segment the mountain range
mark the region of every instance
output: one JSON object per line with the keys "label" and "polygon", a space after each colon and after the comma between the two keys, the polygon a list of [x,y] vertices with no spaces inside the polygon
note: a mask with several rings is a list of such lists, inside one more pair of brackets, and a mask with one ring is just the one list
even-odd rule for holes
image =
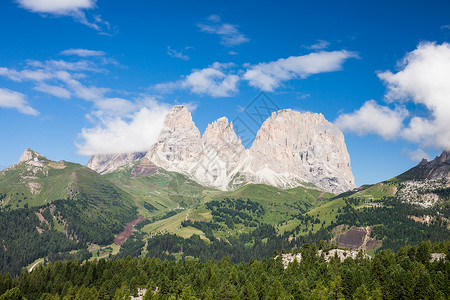
{"label": "mountain range", "polygon": [[87,166],[65,161],[54,161],[30,149],[26,149],[17,163],[0,172],[0,270],[18,275],[23,267],[31,268],[47,260],[70,259],[98,259],[116,256],[148,256],[172,259],[196,258],[201,260],[218,259],[228,256],[235,262],[269,258],[274,250],[299,248],[303,243],[318,243],[322,240],[347,248],[361,249],[371,254],[382,249],[396,250],[407,244],[417,244],[425,239],[437,242],[450,239],[450,156],[447,150],[431,161],[424,160],[415,167],[391,179],[375,184],[355,188],[348,155],[342,133],[321,115],[284,110],[272,114],[262,125],[251,148],[245,149],[226,117],[209,124],[202,137],[185,106],[175,106],[167,116],[158,140],[147,152],[98,155],[91,157]]}
{"label": "mountain range", "polygon": [[[326,191],[337,193],[355,188],[354,177],[351,170],[350,159],[342,132],[334,125],[326,120],[322,114],[302,113],[288,109],[274,112],[261,126],[250,149],[245,149],[233,128],[233,123],[224,117],[208,125],[202,137],[186,106],[179,105],[173,107],[166,117],[163,128],[156,143],[146,152],[145,157],[154,164],[169,171],[177,172],[187,176],[200,184],[222,190],[232,190],[250,183],[261,183],[283,188],[290,188],[312,184]],[[144,156],[142,152],[138,153],[99,155],[91,156],[87,166],[101,174],[111,172]]]}

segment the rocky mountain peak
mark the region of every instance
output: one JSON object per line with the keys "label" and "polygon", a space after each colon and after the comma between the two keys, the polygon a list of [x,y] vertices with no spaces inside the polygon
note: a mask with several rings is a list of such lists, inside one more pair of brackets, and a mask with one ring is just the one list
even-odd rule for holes
{"label": "rocky mountain peak", "polygon": [[[236,134],[234,130],[232,122],[230,124],[226,117],[222,117],[214,122],[208,125],[203,135],[202,140],[203,143],[206,148],[210,147],[214,147],[219,150],[224,150],[223,147],[233,149],[233,152],[241,152],[245,150],[242,144],[240,138]],[[228,153],[231,155],[234,153]]]}
{"label": "rocky mountain peak", "polygon": [[450,163],[450,151],[448,150],[444,150],[440,156],[439,157],[440,162],[443,163]]}
{"label": "rocky mountain peak", "polygon": [[287,187],[296,186],[300,182],[310,182],[329,191],[338,192],[346,191],[355,187],[353,175],[351,169],[349,157],[342,132],[334,125],[326,120],[322,114],[310,113],[302,113],[289,109],[285,109],[271,115],[262,125],[250,150],[251,161],[248,172],[255,174],[258,182]]}
{"label": "rocky mountain peak", "polygon": [[27,162],[32,161],[37,161],[41,158],[46,159],[44,156],[35,151],[29,148],[25,150],[21,156],[21,157],[18,162],[19,163]]}
{"label": "rocky mountain peak", "polygon": [[180,172],[185,174],[190,171],[194,163],[198,162],[202,155],[203,149],[200,132],[193,121],[190,113],[186,106],[182,105],[178,105],[173,107],[167,115],[164,122],[164,126],[156,142],[147,153],[146,156],[151,162],[158,166],[166,169],[170,171]]}
{"label": "rocky mountain peak", "polygon": [[172,107],[168,114],[167,114],[165,119],[164,124],[165,129],[169,129],[174,130],[178,128],[188,128],[192,129],[193,128],[197,129],[194,122],[193,122],[191,114],[188,109],[185,105],[177,105],[173,107]]}
{"label": "rocky mountain peak", "polygon": [[243,146],[241,140],[236,134],[233,128],[233,124],[229,122],[225,116],[208,125],[202,137],[203,149],[203,153],[195,171],[194,178],[206,185],[214,186],[223,190],[227,189],[228,185],[239,168],[239,166],[246,156],[247,152]]}
{"label": "rocky mountain peak", "polygon": [[[302,113],[290,109],[286,109],[275,112],[263,123],[250,150],[245,149],[235,132],[232,123],[224,116],[208,125],[202,137],[192,118],[191,114],[186,106],[178,105],[173,107],[167,115],[157,141],[146,154],[150,168],[159,167],[167,170],[184,174],[201,184],[218,188],[222,190],[233,189],[247,183],[262,183],[286,188],[295,187],[310,182],[325,190],[333,192],[343,192],[355,187],[350,161],[342,132],[335,126],[326,120],[322,114],[310,113]],[[98,157],[99,165],[108,166],[107,157]],[[92,159],[88,165],[93,166],[96,160]]]}
{"label": "rocky mountain peak", "polygon": [[400,179],[407,180],[422,180],[427,179],[431,180],[443,178],[450,178],[450,153],[448,150],[444,150],[441,155],[428,162],[428,161],[424,159],[416,166],[398,176]]}

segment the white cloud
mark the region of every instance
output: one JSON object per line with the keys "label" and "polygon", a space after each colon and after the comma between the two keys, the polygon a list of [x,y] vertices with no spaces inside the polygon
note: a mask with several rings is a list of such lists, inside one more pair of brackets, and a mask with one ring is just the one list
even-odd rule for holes
{"label": "white cloud", "polygon": [[74,12],[84,9],[90,9],[95,7],[95,0],[16,0],[19,4],[22,7],[33,12],[42,13],[46,13],[62,15],[68,15]]}
{"label": "white cloud", "polygon": [[66,99],[70,98],[71,94],[68,90],[64,88],[59,86],[50,85],[43,83],[34,87],[35,90],[43,92],[54,96],[60,98],[66,98]]}
{"label": "white cloud", "polygon": [[428,146],[430,145],[440,148],[450,149],[450,44],[447,43],[439,44],[427,42],[419,44],[415,50],[407,54],[403,60],[398,64],[399,71],[395,73],[388,71],[379,73],[378,76],[387,85],[387,92],[385,96],[388,101],[411,102],[417,105],[422,105],[426,108],[429,115],[428,117],[420,116],[413,116],[409,123],[401,134],[405,139],[423,144]]}
{"label": "white cloud", "polygon": [[392,139],[398,136],[403,127],[403,121],[409,114],[405,108],[401,107],[397,107],[393,110],[388,107],[379,105],[373,100],[371,100],[364,103],[364,104],[360,109],[348,114],[342,114],[336,119],[335,123],[341,130],[346,131],[353,132],[360,135],[373,134],[377,134],[386,139]]}
{"label": "white cloud", "polygon": [[154,86],[154,89],[160,92],[171,92],[177,89],[185,89],[189,90],[193,93],[201,95],[206,95],[214,97],[229,97],[235,94],[238,89],[239,76],[229,73],[225,73],[225,70],[234,66],[232,63],[221,64],[223,63],[214,62],[210,67],[198,70],[195,70],[184,78],[178,81],[158,84]]}
{"label": "white cloud", "polygon": [[285,59],[281,58],[276,61],[254,65],[249,67],[243,78],[249,82],[249,85],[259,88],[265,91],[271,91],[280,86],[282,82],[297,78],[304,79],[314,74],[341,70],[344,62],[350,58],[356,58],[359,56],[354,52],[343,50],[329,52],[323,51],[302,56],[292,56]]}
{"label": "white cloud", "polygon": [[75,61],[55,60],[42,61],[30,60],[27,61],[26,69],[18,70],[2,67],[0,67],[0,75],[19,82],[28,81],[32,82],[35,90],[55,96],[55,97],[68,99],[73,95],[88,101],[94,101],[105,98],[105,94],[111,89],[92,86],[86,86],[78,80],[87,76],[85,72],[107,72],[98,67],[98,63],[105,65],[111,63],[115,63],[115,61],[103,60],[97,62],[86,60]]}
{"label": "white cloud", "polygon": [[50,79],[54,76],[45,70],[33,70],[25,69],[21,71],[16,71],[16,70],[3,67],[0,67],[0,76],[4,76],[14,81],[20,82],[25,80],[38,81],[42,81]]}
{"label": "white cloud", "polygon": [[68,49],[63,51],[59,54],[71,56],[72,55],[83,57],[100,56],[104,56],[106,53],[103,51],[99,51],[84,49]]}
{"label": "white cloud", "polygon": [[5,108],[11,108],[16,109],[21,113],[35,116],[40,115],[38,111],[32,108],[26,100],[26,95],[4,88],[0,88],[0,107]]}
{"label": "white cloud", "polygon": [[190,57],[189,56],[184,54],[180,51],[177,51],[173,49],[172,50],[170,46],[168,46],[168,50],[167,54],[172,57],[178,58],[184,60],[189,60]]}
{"label": "white cloud", "polygon": [[322,50],[328,48],[328,46],[331,44],[327,41],[323,40],[316,40],[318,41],[314,44],[308,46],[304,46],[305,48],[313,50]]}
{"label": "white cloud", "polygon": [[208,22],[209,20],[208,24],[201,24],[203,23],[197,24],[201,31],[212,34],[215,34],[219,36],[221,40],[221,44],[230,47],[239,45],[248,42],[249,40],[245,35],[240,32],[237,25],[230,24],[222,22],[220,16],[216,15],[212,15],[207,18]]}
{"label": "white cloud", "polygon": [[430,160],[430,156],[423,150],[422,149],[418,149],[413,151],[407,149],[401,152],[405,155],[411,160],[414,161],[419,162],[423,159]]}
{"label": "white cloud", "polygon": [[441,29],[450,29],[450,24],[446,25],[441,26]]}
{"label": "white cloud", "polygon": [[195,71],[186,77],[185,81],[182,84],[183,87],[188,88],[194,93],[198,94],[202,94],[209,95],[215,97],[228,97],[233,95],[237,90],[237,85],[240,78],[236,75],[228,75],[224,74],[221,70],[213,68],[208,68],[204,69]]}
{"label": "white cloud", "polygon": [[16,0],[19,6],[34,13],[49,14],[56,16],[70,16],[75,20],[93,29],[97,30],[100,34],[111,35],[108,33],[111,29],[110,24],[102,19],[100,15],[94,16],[94,21],[90,22],[87,18],[84,11],[87,10],[96,8],[96,0]]}
{"label": "white cloud", "polygon": [[106,98],[98,100],[95,103],[95,107],[103,114],[110,114],[118,116],[122,115],[126,115],[132,112],[136,109],[136,104],[128,100],[120,98]]}
{"label": "white cloud", "polygon": [[[125,116],[118,116],[101,113],[96,114],[97,125],[92,128],[83,128],[79,136],[82,141],[77,144],[79,154],[85,155],[132,152],[137,151],[147,151],[156,141],[164,123],[165,116],[171,108],[168,105],[156,102],[154,99],[146,99],[134,105],[134,111]],[[125,102],[118,100],[114,100],[109,104],[104,104],[108,107],[111,103],[113,107],[118,108],[123,105],[128,106]],[[102,109],[106,108],[101,103]]]}

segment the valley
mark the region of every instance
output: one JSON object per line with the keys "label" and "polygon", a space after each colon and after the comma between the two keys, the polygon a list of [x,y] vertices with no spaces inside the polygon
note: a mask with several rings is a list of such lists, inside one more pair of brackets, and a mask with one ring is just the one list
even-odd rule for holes
{"label": "valley", "polygon": [[[57,259],[87,259],[130,256],[151,256],[163,259],[182,260],[191,257],[205,262],[213,258],[219,260],[227,255],[235,263],[272,257],[273,251],[299,249],[306,243],[324,243],[335,247],[362,250],[371,255],[383,249],[397,250],[408,244],[417,244],[424,240],[438,242],[450,239],[449,202],[446,183],[430,185],[425,194],[435,192],[439,199],[430,207],[407,202],[398,197],[406,186],[404,174],[381,183],[366,186],[337,195],[313,186],[287,189],[261,184],[248,184],[233,191],[223,191],[201,185],[181,174],[164,170],[144,158],[101,176],[83,166],[65,162],[56,163],[29,149],[24,155],[30,157],[1,173],[0,190],[2,197],[2,224],[8,225],[2,229],[2,270],[18,274],[21,268],[39,261],[53,261]],[[24,251],[19,249],[26,239],[39,241],[40,247],[31,244],[21,261],[16,257]],[[42,186],[51,184],[51,194],[43,190],[37,192],[29,184],[30,180]],[[23,224],[11,227],[9,219],[24,220]],[[12,233],[11,228],[18,234],[28,234],[20,237]],[[21,184],[11,185],[12,179]],[[35,156],[40,164],[35,166]]]}

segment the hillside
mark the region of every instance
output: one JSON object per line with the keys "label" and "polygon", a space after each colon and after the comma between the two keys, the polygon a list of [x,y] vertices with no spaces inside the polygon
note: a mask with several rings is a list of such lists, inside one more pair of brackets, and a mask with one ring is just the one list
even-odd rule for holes
{"label": "hillside", "polygon": [[[1,173],[0,184],[3,192],[2,237],[4,241],[2,270],[18,270],[38,259],[104,258],[114,256],[145,256],[172,259],[185,259],[192,257],[205,261],[213,258],[219,260],[228,255],[233,262],[245,262],[251,259],[264,259],[270,257],[275,250],[300,248],[305,243],[327,244],[334,243],[341,247],[366,250],[371,255],[382,249],[397,249],[408,244],[417,244],[425,240],[436,242],[450,240],[449,210],[445,193],[430,207],[399,198],[407,180],[400,176],[337,195],[325,192],[311,184],[290,189],[284,189],[262,184],[248,184],[233,191],[222,191],[203,186],[179,173],[166,171],[145,158],[131,163],[102,176],[85,167],[67,162],[54,162],[32,151],[31,156]],[[29,182],[40,185],[40,191],[31,191]],[[22,250],[24,239],[36,241]],[[54,247],[46,246],[42,239],[53,240]],[[418,182],[430,184],[426,179]],[[17,255],[24,255],[22,259],[17,259]]]}
{"label": "hillside", "polygon": [[93,171],[81,165],[67,162],[54,162],[34,151],[27,149],[18,163],[0,173],[0,193],[1,197],[0,230],[0,239],[4,247],[0,247],[1,269],[15,273],[36,259],[66,252],[76,249],[87,249],[88,245],[92,243],[107,245],[113,242],[115,236],[124,229],[126,223],[136,218],[137,210],[129,195],[113,184]]}

